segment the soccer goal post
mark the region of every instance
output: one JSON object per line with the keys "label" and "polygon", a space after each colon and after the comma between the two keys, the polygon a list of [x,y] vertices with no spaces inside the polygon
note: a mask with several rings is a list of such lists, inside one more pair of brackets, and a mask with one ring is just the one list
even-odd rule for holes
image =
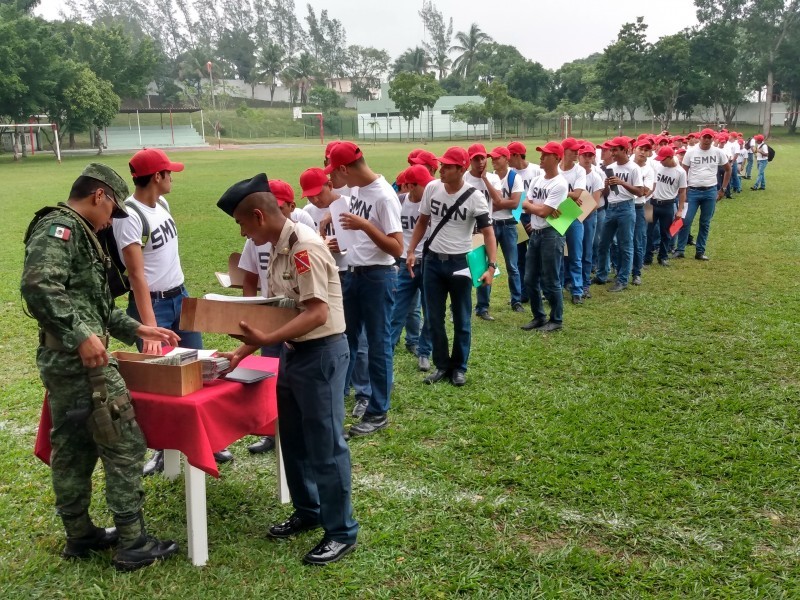
{"label": "soccer goal post", "polygon": [[[29,123],[27,124],[0,124],[0,132],[4,129],[12,129],[12,136],[14,137],[13,144],[16,153],[16,135],[20,135],[24,136],[26,133],[30,135],[31,143],[31,152],[35,155],[35,145],[33,142],[33,129],[49,129],[53,132],[55,143],[55,153],[58,163],[61,163],[60,145],[57,127],[56,123]],[[17,134],[17,129],[22,130]]]}

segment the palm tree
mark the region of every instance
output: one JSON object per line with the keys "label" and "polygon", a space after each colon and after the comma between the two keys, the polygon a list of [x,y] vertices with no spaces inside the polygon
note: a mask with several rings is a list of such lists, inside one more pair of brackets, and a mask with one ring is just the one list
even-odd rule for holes
{"label": "palm tree", "polygon": [[402,72],[409,72],[421,75],[425,75],[430,69],[430,62],[429,57],[423,48],[419,47],[413,48],[409,48],[397,58],[393,65],[393,75]]}
{"label": "palm tree", "polygon": [[474,67],[477,59],[478,51],[485,45],[491,41],[491,37],[480,29],[476,23],[472,23],[468,32],[458,32],[455,37],[458,44],[451,47],[449,51],[460,53],[453,63],[453,71],[467,77]]}
{"label": "palm tree", "polygon": [[267,81],[270,91],[270,105],[272,105],[275,91],[280,76],[286,65],[286,55],[284,49],[276,43],[269,42],[262,50],[258,60],[258,74]]}
{"label": "palm tree", "polygon": [[313,81],[318,78],[318,67],[316,62],[309,52],[304,52],[297,57],[291,67],[293,77],[300,89],[300,100],[301,104],[307,104],[307,91],[311,86]]}

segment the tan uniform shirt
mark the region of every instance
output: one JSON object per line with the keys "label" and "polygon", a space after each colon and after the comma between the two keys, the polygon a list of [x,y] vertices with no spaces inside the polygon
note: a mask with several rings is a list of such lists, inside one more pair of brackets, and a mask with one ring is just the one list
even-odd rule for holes
{"label": "tan uniform shirt", "polygon": [[[314,230],[302,224],[295,223],[287,219],[274,249],[268,272],[269,288],[273,295],[282,295],[295,301],[299,309],[303,310],[302,303],[313,298],[323,301],[328,305],[328,316],[324,325],[293,341],[303,342],[345,332],[345,324],[340,280],[337,266],[325,243]],[[292,234],[296,235],[297,241],[292,245],[290,241]]]}

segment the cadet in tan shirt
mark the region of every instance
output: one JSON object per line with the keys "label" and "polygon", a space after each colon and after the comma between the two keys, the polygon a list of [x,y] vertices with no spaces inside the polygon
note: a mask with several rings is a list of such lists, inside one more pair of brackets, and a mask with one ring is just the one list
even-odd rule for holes
{"label": "cadet in tan shirt", "polygon": [[243,336],[236,336],[244,342],[230,357],[232,367],[261,346],[284,342],[281,354],[277,385],[280,436],[289,488],[295,512],[284,522],[269,527],[271,537],[284,538],[321,526],[325,533],[322,541],[303,557],[306,563],[325,564],[338,560],[355,548],[358,524],[352,516],[350,454],[344,435],[344,383],[349,357],[338,269],[325,243],[312,228],[287,220],[279,209],[264,173],[230,187],[216,205],[237,221],[243,234],[259,246],[271,241],[274,249],[268,272],[269,290],[295,301],[301,313],[274,331],[266,332],[242,322]]}

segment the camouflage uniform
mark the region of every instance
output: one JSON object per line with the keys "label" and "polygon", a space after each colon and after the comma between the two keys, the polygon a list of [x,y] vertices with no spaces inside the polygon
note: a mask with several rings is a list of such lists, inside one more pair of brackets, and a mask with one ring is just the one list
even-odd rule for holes
{"label": "camouflage uniform", "polygon": [[[99,253],[92,240],[91,225],[78,214],[62,205],[43,217],[28,231],[21,291],[29,309],[41,327],[37,361],[41,377],[48,394],[52,420],[51,441],[52,449],[51,464],[57,511],[64,521],[68,538],[86,536],[92,526],[88,514],[91,496],[91,476],[99,456],[105,471],[107,504],[117,520],[134,520],[140,512],[144,496],[141,480],[142,467],[146,444],[136,419],[123,424],[120,441],[109,445],[96,444],[84,417],[92,408],[92,388],[87,370],[77,352],[78,346],[93,333],[102,338],[107,332],[126,343],[133,344],[139,323],[116,308],[108,288],[104,257]],[[126,394],[127,390],[113,358],[109,358],[109,365],[102,370],[110,398]],[[59,351],[43,340],[46,334],[64,346]]]}

